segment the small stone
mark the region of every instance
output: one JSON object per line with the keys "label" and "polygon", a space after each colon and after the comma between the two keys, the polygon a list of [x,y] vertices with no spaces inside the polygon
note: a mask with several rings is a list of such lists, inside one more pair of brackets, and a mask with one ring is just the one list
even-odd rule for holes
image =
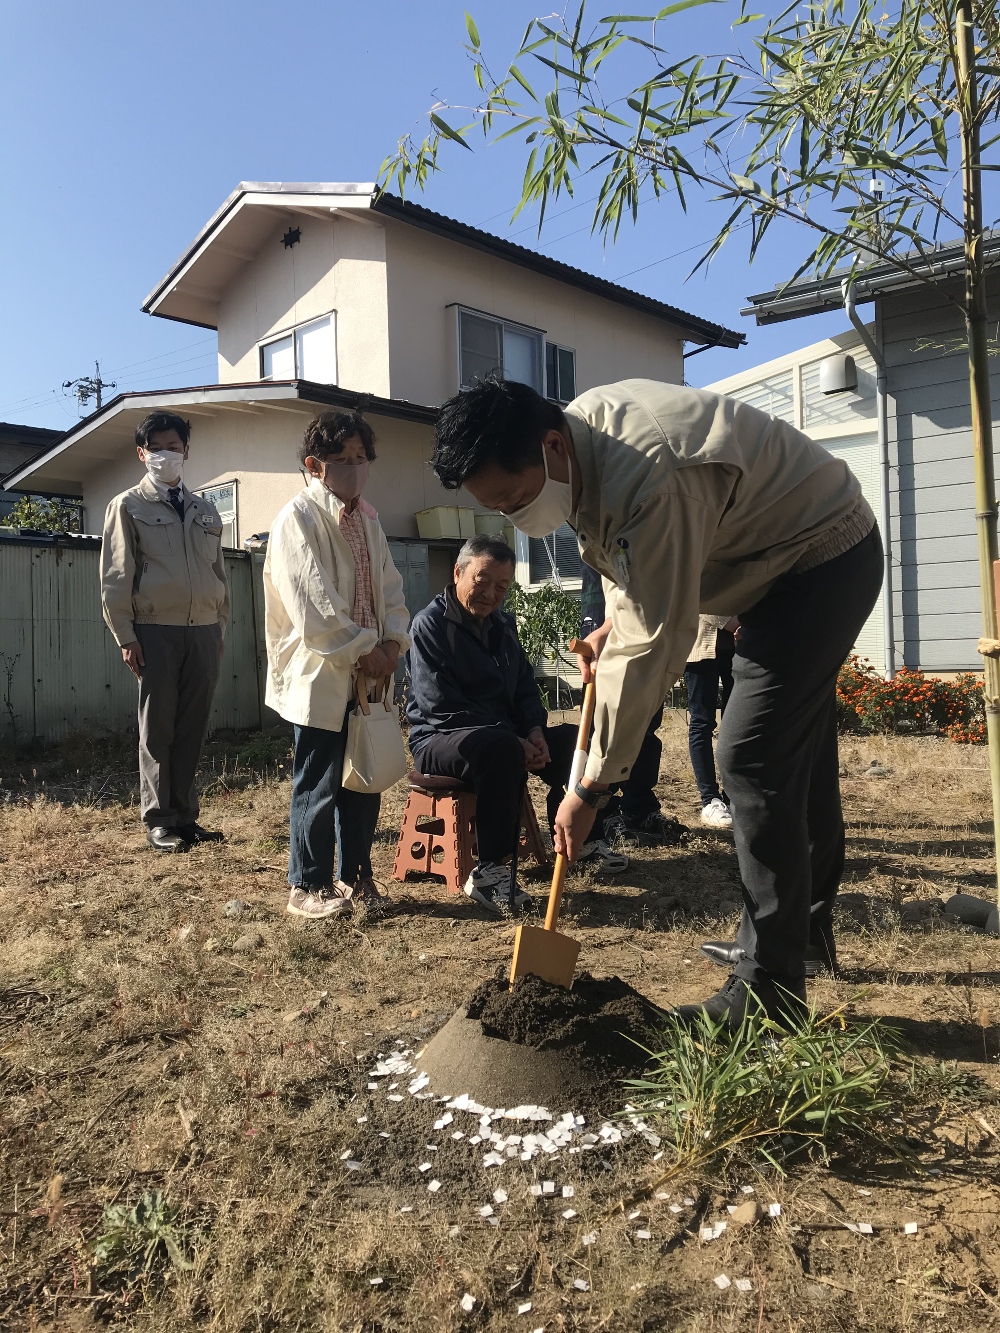
{"label": "small stone", "polygon": [[736,1207],[731,1212],[730,1219],[734,1226],[744,1226],[756,1224],[763,1215],[763,1210],[757,1201],[753,1199],[748,1199]]}
{"label": "small stone", "polygon": [[246,932],[238,937],[231,947],[235,952],[248,953],[260,948],[264,941],[263,933],[259,930],[255,929]]}
{"label": "small stone", "polygon": [[248,904],[238,898],[234,898],[227,901],[223,910],[225,918],[231,920],[236,920],[242,918],[248,910]]}

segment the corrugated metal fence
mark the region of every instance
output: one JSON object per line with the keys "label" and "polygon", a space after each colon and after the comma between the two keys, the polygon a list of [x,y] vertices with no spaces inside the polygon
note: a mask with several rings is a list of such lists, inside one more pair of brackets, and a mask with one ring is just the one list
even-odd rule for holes
{"label": "corrugated metal fence", "polygon": [[[104,622],[101,610],[99,576],[100,540],[70,539],[63,541],[0,540],[0,727],[7,731],[12,708],[19,739],[59,740],[73,733],[116,733],[136,726],[136,684]],[[210,727],[240,729],[259,728],[262,718],[263,625],[260,580],[262,556],[227,551],[226,560],[233,609]]]}

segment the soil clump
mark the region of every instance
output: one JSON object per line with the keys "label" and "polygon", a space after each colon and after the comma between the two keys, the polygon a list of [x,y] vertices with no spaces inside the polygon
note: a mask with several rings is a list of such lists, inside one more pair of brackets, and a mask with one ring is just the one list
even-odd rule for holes
{"label": "soil clump", "polygon": [[662,1015],[649,1001],[618,977],[598,979],[581,972],[570,991],[525,974],[510,989],[506,968],[499,968],[494,977],[484,982],[429,1044],[416,1063],[431,1076],[433,1089],[455,1095],[465,1092],[487,1106],[508,1108],[525,1103],[543,1105],[551,1110],[619,1110],[622,1101],[621,1080],[640,1075],[649,1058],[641,1047]]}

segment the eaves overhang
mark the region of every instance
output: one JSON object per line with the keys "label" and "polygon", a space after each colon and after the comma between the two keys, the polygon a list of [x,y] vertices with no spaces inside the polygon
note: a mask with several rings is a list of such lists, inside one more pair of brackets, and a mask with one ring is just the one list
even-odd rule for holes
{"label": "eaves overhang", "polygon": [[122,443],[146,414],[159,410],[213,414],[230,408],[244,412],[255,408],[299,411],[304,421],[322,407],[336,407],[365,412],[372,416],[405,420],[432,427],[438,417],[437,408],[300,380],[200,386],[170,390],[120,394],[65,433],[45,451],[7,476],[3,484],[10,489],[24,489],[29,482],[39,486],[49,481],[79,481],[95,466],[117,456]]}

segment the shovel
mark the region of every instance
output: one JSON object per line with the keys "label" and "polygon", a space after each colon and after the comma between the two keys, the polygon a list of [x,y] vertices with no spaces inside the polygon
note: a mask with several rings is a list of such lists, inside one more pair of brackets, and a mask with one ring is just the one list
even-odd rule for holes
{"label": "shovel", "polygon": [[[516,928],[510,978],[511,987],[519,976],[530,973],[550,983],[571,989],[580,946],[579,942],[556,931],[567,867],[566,857],[557,853],[543,928],[521,924]],[[595,706],[595,685],[593,677],[585,688],[576,748],[566,789],[571,792],[584,773]],[[594,653],[587,642],[574,639],[569,646],[570,651],[592,662]]]}

